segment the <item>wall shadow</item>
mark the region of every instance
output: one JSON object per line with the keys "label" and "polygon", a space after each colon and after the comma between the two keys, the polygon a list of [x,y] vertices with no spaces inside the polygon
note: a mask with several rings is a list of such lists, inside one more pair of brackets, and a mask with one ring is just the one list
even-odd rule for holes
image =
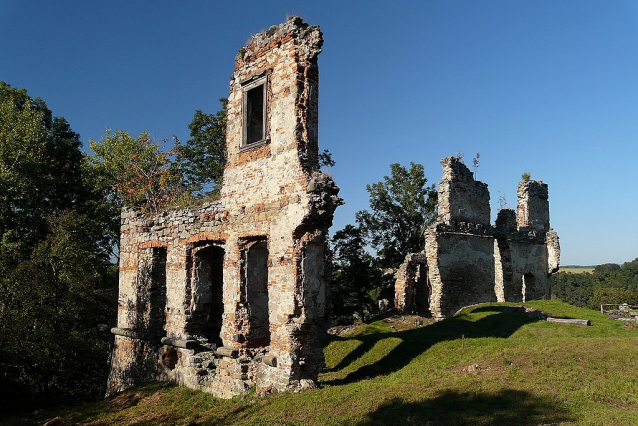
{"label": "wall shadow", "polygon": [[434,398],[423,401],[407,403],[399,399],[394,399],[383,404],[375,411],[367,415],[367,419],[360,423],[361,426],[374,425],[523,425],[556,424],[562,422],[576,420],[573,415],[560,406],[557,401],[550,398],[536,396],[526,391],[504,389],[498,392],[476,394],[451,391],[444,391]]}
{"label": "wall shadow", "polygon": [[384,333],[353,337],[352,339],[340,338],[332,340],[358,340],[362,343],[329,371],[335,372],[345,368],[369,351],[379,341],[389,337],[402,339],[400,343],[386,355],[375,363],[364,366],[350,373],[345,378],[322,382],[325,385],[341,385],[392,373],[406,366],[415,358],[439,342],[462,338],[477,338],[486,337],[507,338],[524,325],[532,323],[539,320],[530,316],[506,310],[502,310],[497,306],[492,310],[497,313],[484,317],[477,321],[470,321],[456,317],[421,328],[406,331],[390,333]]}

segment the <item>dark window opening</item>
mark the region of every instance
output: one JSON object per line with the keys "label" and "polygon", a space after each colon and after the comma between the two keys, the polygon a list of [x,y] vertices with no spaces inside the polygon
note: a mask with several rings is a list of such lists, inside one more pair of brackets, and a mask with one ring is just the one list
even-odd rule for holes
{"label": "dark window opening", "polygon": [[137,328],[157,335],[161,337],[165,335],[165,331],[166,317],[165,313],[166,305],[166,272],[167,252],[167,248],[152,248],[150,252],[145,256],[138,273],[138,281],[137,302],[139,315]]}
{"label": "dark window opening", "polygon": [[533,296],[535,291],[535,275],[527,273],[523,275],[522,280],[522,291],[523,303],[528,301],[533,300]]}
{"label": "dark window opening", "polygon": [[269,254],[266,242],[257,242],[248,248],[246,255],[245,277],[246,293],[246,297],[249,313],[249,318],[248,345],[252,347],[259,347],[268,346],[270,342],[269,304],[268,285],[268,256]]}
{"label": "dark window opening", "polygon": [[264,85],[261,85],[246,92],[247,98],[247,108],[246,131],[247,135],[246,144],[251,144],[264,139]]}
{"label": "dark window opening", "polygon": [[166,292],[166,274],[167,252],[167,248],[152,248],[152,255],[151,278],[151,285],[149,293],[150,310],[149,321],[149,330],[160,332],[163,336],[165,332],[166,317],[165,312],[167,299]]}
{"label": "dark window opening", "polygon": [[217,246],[207,246],[194,251],[192,269],[192,316],[187,322],[186,332],[193,336],[202,338],[218,346],[222,345],[220,334],[222,328],[224,308],[223,299],[223,270],[224,250]]}
{"label": "dark window opening", "polygon": [[267,76],[263,76],[249,82],[243,87],[242,92],[243,129],[242,144],[244,147],[262,142],[267,139]]}
{"label": "dark window opening", "polygon": [[417,270],[415,288],[415,294],[414,299],[415,309],[418,315],[428,317],[431,315],[430,308],[431,284],[430,286],[427,266],[424,264],[419,264]]}

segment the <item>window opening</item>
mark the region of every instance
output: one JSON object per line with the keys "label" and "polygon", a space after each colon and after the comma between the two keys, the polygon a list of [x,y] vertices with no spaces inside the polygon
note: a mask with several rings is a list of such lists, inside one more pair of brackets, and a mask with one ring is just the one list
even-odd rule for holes
{"label": "window opening", "polygon": [[266,126],[267,122],[266,107],[267,94],[266,89],[267,78],[263,77],[247,85],[243,89],[243,146],[254,144],[262,141],[266,139]]}
{"label": "window opening", "polygon": [[527,273],[522,276],[522,297],[524,302],[532,300],[531,297],[534,291],[535,283],[535,278],[533,274]]}
{"label": "window opening", "polygon": [[246,297],[249,313],[249,330],[247,338],[249,346],[256,347],[268,346],[270,341],[269,303],[268,286],[268,256],[269,254],[266,242],[257,242],[249,247],[246,254],[245,282],[246,286]]}
{"label": "window opening", "polygon": [[225,251],[220,247],[210,245],[194,251],[191,277],[192,281],[192,316],[187,322],[187,333],[204,339],[218,346],[223,345],[220,335],[222,327],[224,310],[223,297],[223,263]]}
{"label": "window opening", "polygon": [[166,272],[167,252],[167,248],[153,248],[143,256],[141,265],[138,271],[138,277],[137,304],[140,308],[138,310],[137,327],[142,330],[161,336],[165,335],[165,330],[166,318],[165,314],[166,304]]}
{"label": "window opening", "polygon": [[415,307],[418,315],[428,317],[431,315],[430,310],[430,303],[431,287],[427,270],[427,266],[424,264],[419,264],[417,269],[415,291]]}

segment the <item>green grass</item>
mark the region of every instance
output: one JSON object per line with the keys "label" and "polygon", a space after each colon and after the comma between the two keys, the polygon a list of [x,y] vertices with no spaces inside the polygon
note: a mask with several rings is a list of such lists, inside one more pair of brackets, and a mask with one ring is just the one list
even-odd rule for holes
{"label": "green grass", "polygon": [[633,362],[638,344],[638,330],[623,330],[621,322],[608,320],[596,311],[578,308],[556,301],[539,301],[529,303],[553,316],[590,319],[592,327],[584,327],[549,323],[504,309],[504,304],[483,305],[466,309],[458,317],[420,327],[383,321],[362,325],[347,336],[338,337],[326,342],[325,352],[328,371],[320,376],[320,389],[298,393],[284,393],[261,398],[252,394],[228,400],[216,399],[207,394],[164,384],[155,384],[133,390],[99,403],[80,405],[63,411],[47,413],[39,417],[9,419],[7,425],[36,424],[57,416],[74,423],[97,425],[117,424],[136,425],[148,424],[329,425],[467,425],[535,425],[546,424],[621,425],[638,424],[638,364]]}

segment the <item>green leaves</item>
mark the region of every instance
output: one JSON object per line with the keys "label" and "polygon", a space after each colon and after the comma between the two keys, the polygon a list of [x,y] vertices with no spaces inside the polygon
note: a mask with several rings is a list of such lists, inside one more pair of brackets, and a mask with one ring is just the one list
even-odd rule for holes
{"label": "green leaves", "polygon": [[396,268],[402,263],[404,258],[408,253],[421,251],[424,247],[423,234],[425,228],[434,222],[436,215],[437,195],[434,185],[427,186],[427,180],[424,175],[424,167],[419,164],[411,163],[408,169],[396,163],[391,165],[391,176],[385,176],[383,181],[371,184],[366,187],[370,197],[370,205],[371,211],[361,211],[357,213],[357,220],[361,225],[380,257],[383,265],[387,267]]}
{"label": "green leaves", "polygon": [[91,140],[90,147],[94,154],[88,157],[88,163],[93,167],[96,180],[95,184],[105,189],[111,201],[120,206],[140,207],[145,210],[156,213],[164,207],[170,205],[180,198],[185,192],[181,175],[176,164],[170,160],[170,155],[174,154],[174,150],[163,152],[158,143],[152,140],[147,132],[143,132],[135,139],[128,132],[118,131],[112,134],[108,130],[106,136],[98,142]]}
{"label": "green leaves", "polygon": [[189,190],[202,197],[207,193],[217,193],[221,184],[226,160],[226,135],[227,113],[227,99],[221,98],[220,100],[222,107],[216,114],[207,114],[198,109],[189,125],[191,137],[184,146],[177,146],[177,154],[176,161],[184,176],[185,182]]}
{"label": "green leaves", "polygon": [[111,262],[113,242],[119,225],[119,213],[102,200],[105,192],[96,187],[100,175],[85,162],[80,147],[79,135],[72,131],[65,118],[53,117],[43,100],[30,98],[25,89],[16,89],[0,81],[0,361],[0,398],[3,402],[50,396],[82,398],[103,394],[108,350],[108,333],[98,331],[98,324],[108,324],[116,295],[116,278]]}

